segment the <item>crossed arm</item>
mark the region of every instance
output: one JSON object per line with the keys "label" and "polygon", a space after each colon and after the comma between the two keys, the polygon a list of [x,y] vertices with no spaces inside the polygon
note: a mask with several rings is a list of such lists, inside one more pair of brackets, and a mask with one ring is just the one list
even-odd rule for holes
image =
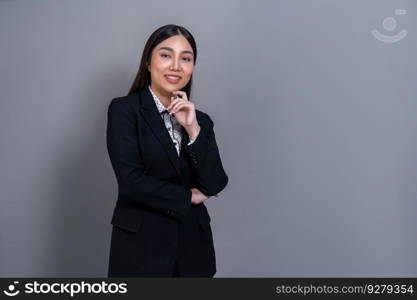
{"label": "crossed arm", "polygon": [[[192,196],[192,191],[183,186],[147,174],[142,157],[139,150],[139,143],[136,130],[136,116],[130,104],[121,99],[114,98],[108,107],[106,141],[111,163],[117,179],[119,190],[119,195],[147,207],[155,209],[165,214],[170,215],[180,221],[184,219],[190,209]],[[196,175],[197,188],[205,195],[210,196],[219,193],[227,185],[228,179],[221,162],[213,130],[213,123],[207,114],[209,123],[208,132],[202,129],[193,143],[184,147],[191,158]]]}

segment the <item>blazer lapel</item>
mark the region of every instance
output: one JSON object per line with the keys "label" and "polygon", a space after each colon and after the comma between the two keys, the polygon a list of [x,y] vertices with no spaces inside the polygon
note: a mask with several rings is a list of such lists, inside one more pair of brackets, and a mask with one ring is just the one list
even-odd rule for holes
{"label": "blazer lapel", "polygon": [[[182,174],[181,169],[180,162],[177,151],[168,132],[166,128],[163,120],[155,104],[152,96],[147,86],[139,93],[140,99],[141,104],[139,108],[140,112],[151,129],[153,133],[158,139],[170,160],[173,166],[177,172],[181,179],[184,184],[186,184],[185,179]],[[184,139],[184,132],[185,130],[181,125],[182,139]]]}

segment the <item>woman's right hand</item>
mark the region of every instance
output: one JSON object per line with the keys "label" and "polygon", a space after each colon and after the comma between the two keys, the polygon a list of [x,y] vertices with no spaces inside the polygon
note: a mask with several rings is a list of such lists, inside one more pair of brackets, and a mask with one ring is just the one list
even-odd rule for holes
{"label": "woman's right hand", "polygon": [[196,188],[191,188],[192,196],[191,203],[194,204],[199,204],[211,197],[212,196],[207,196],[201,192],[201,191]]}

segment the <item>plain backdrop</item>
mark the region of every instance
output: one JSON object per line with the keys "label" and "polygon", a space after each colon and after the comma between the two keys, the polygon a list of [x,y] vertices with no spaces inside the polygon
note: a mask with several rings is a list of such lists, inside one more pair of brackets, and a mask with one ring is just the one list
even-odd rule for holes
{"label": "plain backdrop", "polygon": [[[1,0],[0,5],[0,150],[0,277],[106,277],[111,231],[110,219],[117,198],[117,185],[105,144],[107,106],[112,98],[126,95],[137,72],[142,51],[148,37],[158,27],[171,23],[186,26],[195,37],[198,49],[192,98],[197,108],[212,116],[217,140],[229,183],[219,198],[210,198],[206,204],[211,215],[217,262],[217,277],[330,277],[417,276],[416,198],[417,194],[417,84],[416,0],[345,0],[217,1],[57,0]],[[370,32],[374,29],[390,36],[407,29],[408,35],[396,44],[378,41]],[[391,16],[396,22],[391,31],[384,28],[383,20]],[[406,14],[396,15],[394,9],[406,9]]]}

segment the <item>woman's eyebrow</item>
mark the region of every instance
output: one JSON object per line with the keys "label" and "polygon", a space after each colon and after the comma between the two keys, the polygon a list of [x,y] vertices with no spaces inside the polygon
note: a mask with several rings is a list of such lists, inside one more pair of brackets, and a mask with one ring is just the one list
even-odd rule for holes
{"label": "woman's eyebrow", "polygon": [[[171,51],[173,52],[174,50],[172,48],[168,47],[161,47],[157,50],[159,51],[160,50],[166,50]],[[192,55],[193,55],[193,52],[188,50],[185,50],[180,53],[188,53]]]}

